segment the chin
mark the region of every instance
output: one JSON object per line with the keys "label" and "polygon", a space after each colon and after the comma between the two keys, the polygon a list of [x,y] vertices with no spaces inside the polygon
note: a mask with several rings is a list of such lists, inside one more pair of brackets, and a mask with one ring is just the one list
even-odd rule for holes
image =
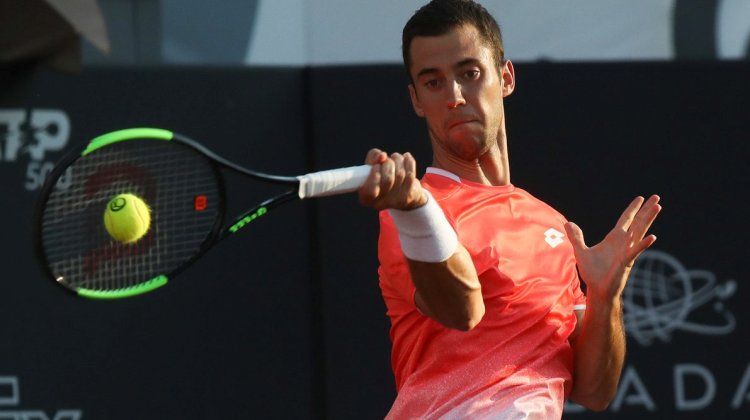
{"label": "chin", "polygon": [[451,151],[456,155],[467,161],[477,160],[489,151],[492,145],[485,141],[482,141],[475,139],[457,139],[452,142]]}

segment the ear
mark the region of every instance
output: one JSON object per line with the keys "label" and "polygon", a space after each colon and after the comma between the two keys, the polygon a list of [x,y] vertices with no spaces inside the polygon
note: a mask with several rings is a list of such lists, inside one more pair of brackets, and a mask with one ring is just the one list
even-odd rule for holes
{"label": "ear", "polygon": [[416,114],[421,117],[424,117],[424,112],[416,92],[415,88],[413,84],[409,84],[408,87],[409,92],[413,108]]}
{"label": "ear", "polygon": [[515,74],[513,65],[510,60],[506,60],[502,66],[500,72],[500,76],[503,82],[503,97],[509,96],[515,89]]}

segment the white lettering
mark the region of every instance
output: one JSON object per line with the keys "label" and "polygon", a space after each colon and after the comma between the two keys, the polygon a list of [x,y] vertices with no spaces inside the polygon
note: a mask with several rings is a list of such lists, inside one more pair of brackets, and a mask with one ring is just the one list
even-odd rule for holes
{"label": "white lettering", "polygon": [[[20,403],[20,390],[18,377],[14,376],[0,376],[0,405],[7,406],[18,406]],[[38,409],[10,409],[8,410],[0,410],[0,420],[50,420],[50,418],[44,410]],[[78,420],[82,418],[82,410],[72,409],[62,409],[55,412],[51,420]]]}
{"label": "white lettering", "polygon": [[0,131],[0,132],[4,132],[5,148],[0,147],[0,157],[6,161],[16,161],[18,151],[22,145],[20,128],[25,118],[25,110],[4,110],[0,112],[0,126],[4,126],[4,129]]}
{"label": "white lettering", "polygon": [[[53,109],[33,109],[28,111],[21,109],[0,111],[0,133],[4,133],[0,141],[0,157],[6,161],[16,161],[19,156],[25,153],[29,155],[31,160],[40,161],[44,159],[46,152],[62,150],[68,142],[71,128],[69,117],[64,111]],[[2,139],[5,143],[3,148]]]}
{"label": "white lettering", "polygon": [[740,408],[743,403],[750,401],[750,394],[748,394],[748,388],[750,385],[750,365],[748,365],[742,377],[731,403],[731,407],[736,410]]}
{"label": "white lettering", "polygon": [[[714,377],[708,369],[698,364],[679,364],[674,366],[675,396],[675,402],[677,410],[699,410],[704,408],[712,402],[716,393],[716,383]],[[703,395],[699,398],[690,400],[686,398],[685,391],[684,378],[686,374],[696,375],[702,378],[706,387]]]}
{"label": "white lettering", "polygon": [[2,390],[2,393],[8,395],[0,395],[0,405],[9,405],[11,406],[18,405],[20,401],[20,396],[19,389],[18,378],[14,376],[0,376],[0,390]]}
{"label": "white lettering", "polygon": [[[610,407],[613,412],[619,411],[625,401],[629,405],[643,405],[649,411],[654,411],[656,406],[642,381],[633,367],[629,366],[624,370],[617,393]],[[628,396],[627,392],[632,385],[636,393]]]}
{"label": "white lettering", "polygon": [[24,184],[25,190],[30,191],[35,190],[41,186],[46,175],[44,174],[41,162],[35,161],[29,161],[26,172],[26,180]]}
{"label": "white lettering", "polygon": [[[29,161],[26,172],[26,179],[24,186],[27,191],[32,191],[41,188],[49,174],[54,170],[54,163],[49,161],[39,162],[41,161]],[[65,190],[69,188],[72,182],[72,167],[69,167],[58,179],[55,187],[59,189]]]}
{"label": "white lettering", "polygon": [[37,141],[30,144],[28,150],[32,160],[43,160],[46,151],[58,151],[64,148],[68,141],[70,130],[70,121],[66,113],[60,110],[40,109],[34,109],[31,115],[31,122]]}
{"label": "white lettering", "polygon": [[53,414],[55,415],[50,418],[43,410],[22,410],[20,411],[0,411],[0,419],[5,420],[77,420],[81,419],[83,413],[79,410],[60,410]]}

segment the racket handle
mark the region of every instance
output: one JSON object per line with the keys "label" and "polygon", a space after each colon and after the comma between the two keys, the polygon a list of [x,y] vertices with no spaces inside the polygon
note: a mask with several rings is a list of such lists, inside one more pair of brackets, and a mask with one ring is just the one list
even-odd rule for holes
{"label": "racket handle", "polygon": [[371,165],[363,165],[351,167],[328,170],[311,173],[297,177],[299,180],[299,198],[308,198],[339,194],[355,191],[362,185],[369,174],[371,169]]}

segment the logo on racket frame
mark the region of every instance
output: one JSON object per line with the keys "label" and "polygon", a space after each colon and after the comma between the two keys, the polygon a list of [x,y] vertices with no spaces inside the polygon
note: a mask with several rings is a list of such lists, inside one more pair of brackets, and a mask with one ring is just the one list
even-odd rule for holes
{"label": "logo on racket frame", "polygon": [[242,228],[259,217],[264,215],[268,212],[266,207],[260,207],[254,212],[246,216],[239,220],[233,225],[228,229],[233,233],[235,233]]}

